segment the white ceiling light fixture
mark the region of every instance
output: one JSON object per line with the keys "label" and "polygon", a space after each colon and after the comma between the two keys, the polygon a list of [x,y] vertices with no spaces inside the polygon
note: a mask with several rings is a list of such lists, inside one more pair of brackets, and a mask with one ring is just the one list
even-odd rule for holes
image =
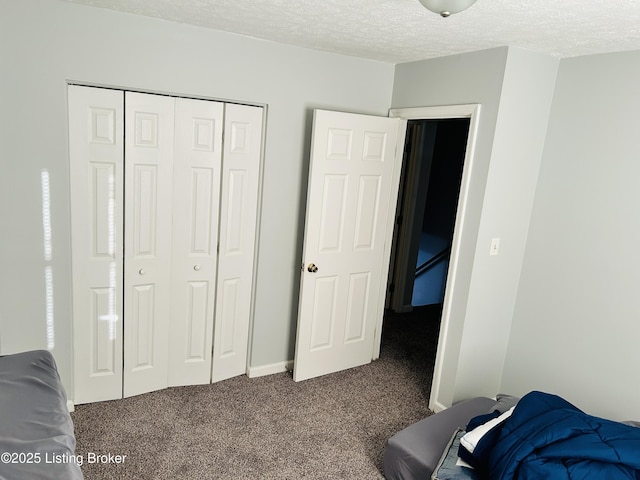
{"label": "white ceiling light fixture", "polygon": [[419,0],[422,5],[429,10],[446,18],[453,14],[458,13],[468,8],[477,1],[475,0]]}

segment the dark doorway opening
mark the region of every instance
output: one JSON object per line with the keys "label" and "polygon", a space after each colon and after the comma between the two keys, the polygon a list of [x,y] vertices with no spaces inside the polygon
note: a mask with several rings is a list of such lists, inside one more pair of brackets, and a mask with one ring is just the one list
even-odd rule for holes
{"label": "dark doorway opening", "polygon": [[387,295],[381,349],[381,355],[395,351],[413,372],[420,372],[417,382],[425,397],[429,398],[439,336],[444,296],[470,125],[470,118],[409,120],[403,161]]}
{"label": "dark doorway opening", "polygon": [[408,312],[419,306],[443,304],[444,294],[459,197],[470,123],[468,117],[455,119],[409,120],[408,125],[396,220],[390,277],[388,286],[387,307],[397,313]]}

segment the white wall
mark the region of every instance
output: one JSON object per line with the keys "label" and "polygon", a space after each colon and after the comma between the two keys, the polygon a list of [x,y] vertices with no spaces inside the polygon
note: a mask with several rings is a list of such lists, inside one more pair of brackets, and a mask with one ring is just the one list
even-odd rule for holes
{"label": "white wall", "polygon": [[640,284],[640,188],[640,154],[638,150],[640,98],[640,55],[639,51],[565,59],[561,62],[534,206],[501,387],[505,391],[522,394],[534,388],[559,394],[590,413],[615,419],[640,419],[640,391],[638,385],[640,314],[638,295]]}
{"label": "white wall", "polygon": [[[302,234],[301,229],[307,174],[311,109],[320,108],[386,115],[390,105],[394,70],[392,65],[276,44],[205,29],[52,0],[0,0],[0,162],[0,354],[47,347],[45,266],[50,264],[53,274],[54,353],[66,388],[71,391],[72,362],[70,232],[66,94],[67,81],[212,98],[268,105],[255,319],[251,366],[284,362],[293,358]],[[50,174],[52,243],[53,253],[51,262],[44,261],[41,178],[43,168]]]}
{"label": "white wall", "polygon": [[[462,236],[460,267],[447,330],[441,336],[438,353],[442,361],[442,371],[439,383],[434,388],[431,405],[437,408],[445,407],[458,400],[476,395],[495,395],[499,388],[530,214],[557,68],[557,60],[511,47],[490,50],[397,66],[392,107],[481,103],[481,110],[468,206]],[[489,258],[489,248],[492,237],[501,237],[500,255]]]}

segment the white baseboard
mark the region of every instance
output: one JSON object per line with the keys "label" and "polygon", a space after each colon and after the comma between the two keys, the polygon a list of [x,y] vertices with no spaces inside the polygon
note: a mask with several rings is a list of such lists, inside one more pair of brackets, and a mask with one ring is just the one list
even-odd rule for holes
{"label": "white baseboard", "polygon": [[75,406],[73,401],[69,400],[67,400],[67,407],[69,412],[73,412],[75,410]]}
{"label": "white baseboard", "polygon": [[263,376],[285,372],[293,370],[293,360],[261,366],[253,367],[249,367],[246,375],[250,378],[255,378]]}
{"label": "white baseboard", "polygon": [[437,413],[444,410],[448,408],[448,407],[437,401],[434,401],[432,405],[429,407],[435,412],[433,413]]}

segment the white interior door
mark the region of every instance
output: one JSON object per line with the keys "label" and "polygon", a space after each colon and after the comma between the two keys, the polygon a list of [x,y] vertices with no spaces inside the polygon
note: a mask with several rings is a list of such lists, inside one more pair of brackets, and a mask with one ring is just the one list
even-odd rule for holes
{"label": "white interior door", "polygon": [[70,85],[68,92],[69,110],[72,255],[74,354],[74,400],[77,404],[121,398],[122,394],[122,268],[122,226],[124,115],[124,93],[119,91]]}
{"label": "white interior door", "polygon": [[170,318],[170,293],[172,218],[172,168],[174,149],[174,98],[127,92],[125,98],[125,199],[124,314],[124,370],[123,393],[125,397],[168,387],[168,338]]}
{"label": "white interior door", "polygon": [[255,249],[257,230],[257,221],[263,109],[258,107],[230,104],[225,105],[225,117],[220,229],[215,325],[212,370],[212,381],[218,381],[246,373],[249,330],[252,301]]}
{"label": "white interior door", "polygon": [[383,314],[393,220],[395,210],[402,152],[397,152],[397,145],[402,145],[407,122],[397,119],[316,110],[314,114],[301,285],[294,370],[294,380],[298,381],[368,363],[373,359],[376,326]]}
{"label": "white interior door", "polygon": [[177,98],[175,108],[175,152],[173,164],[173,231],[171,280],[172,284],[171,305],[171,319],[169,341],[169,386],[210,383],[211,379],[212,346],[216,279],[223,122],[224,104],[217,102]]}

